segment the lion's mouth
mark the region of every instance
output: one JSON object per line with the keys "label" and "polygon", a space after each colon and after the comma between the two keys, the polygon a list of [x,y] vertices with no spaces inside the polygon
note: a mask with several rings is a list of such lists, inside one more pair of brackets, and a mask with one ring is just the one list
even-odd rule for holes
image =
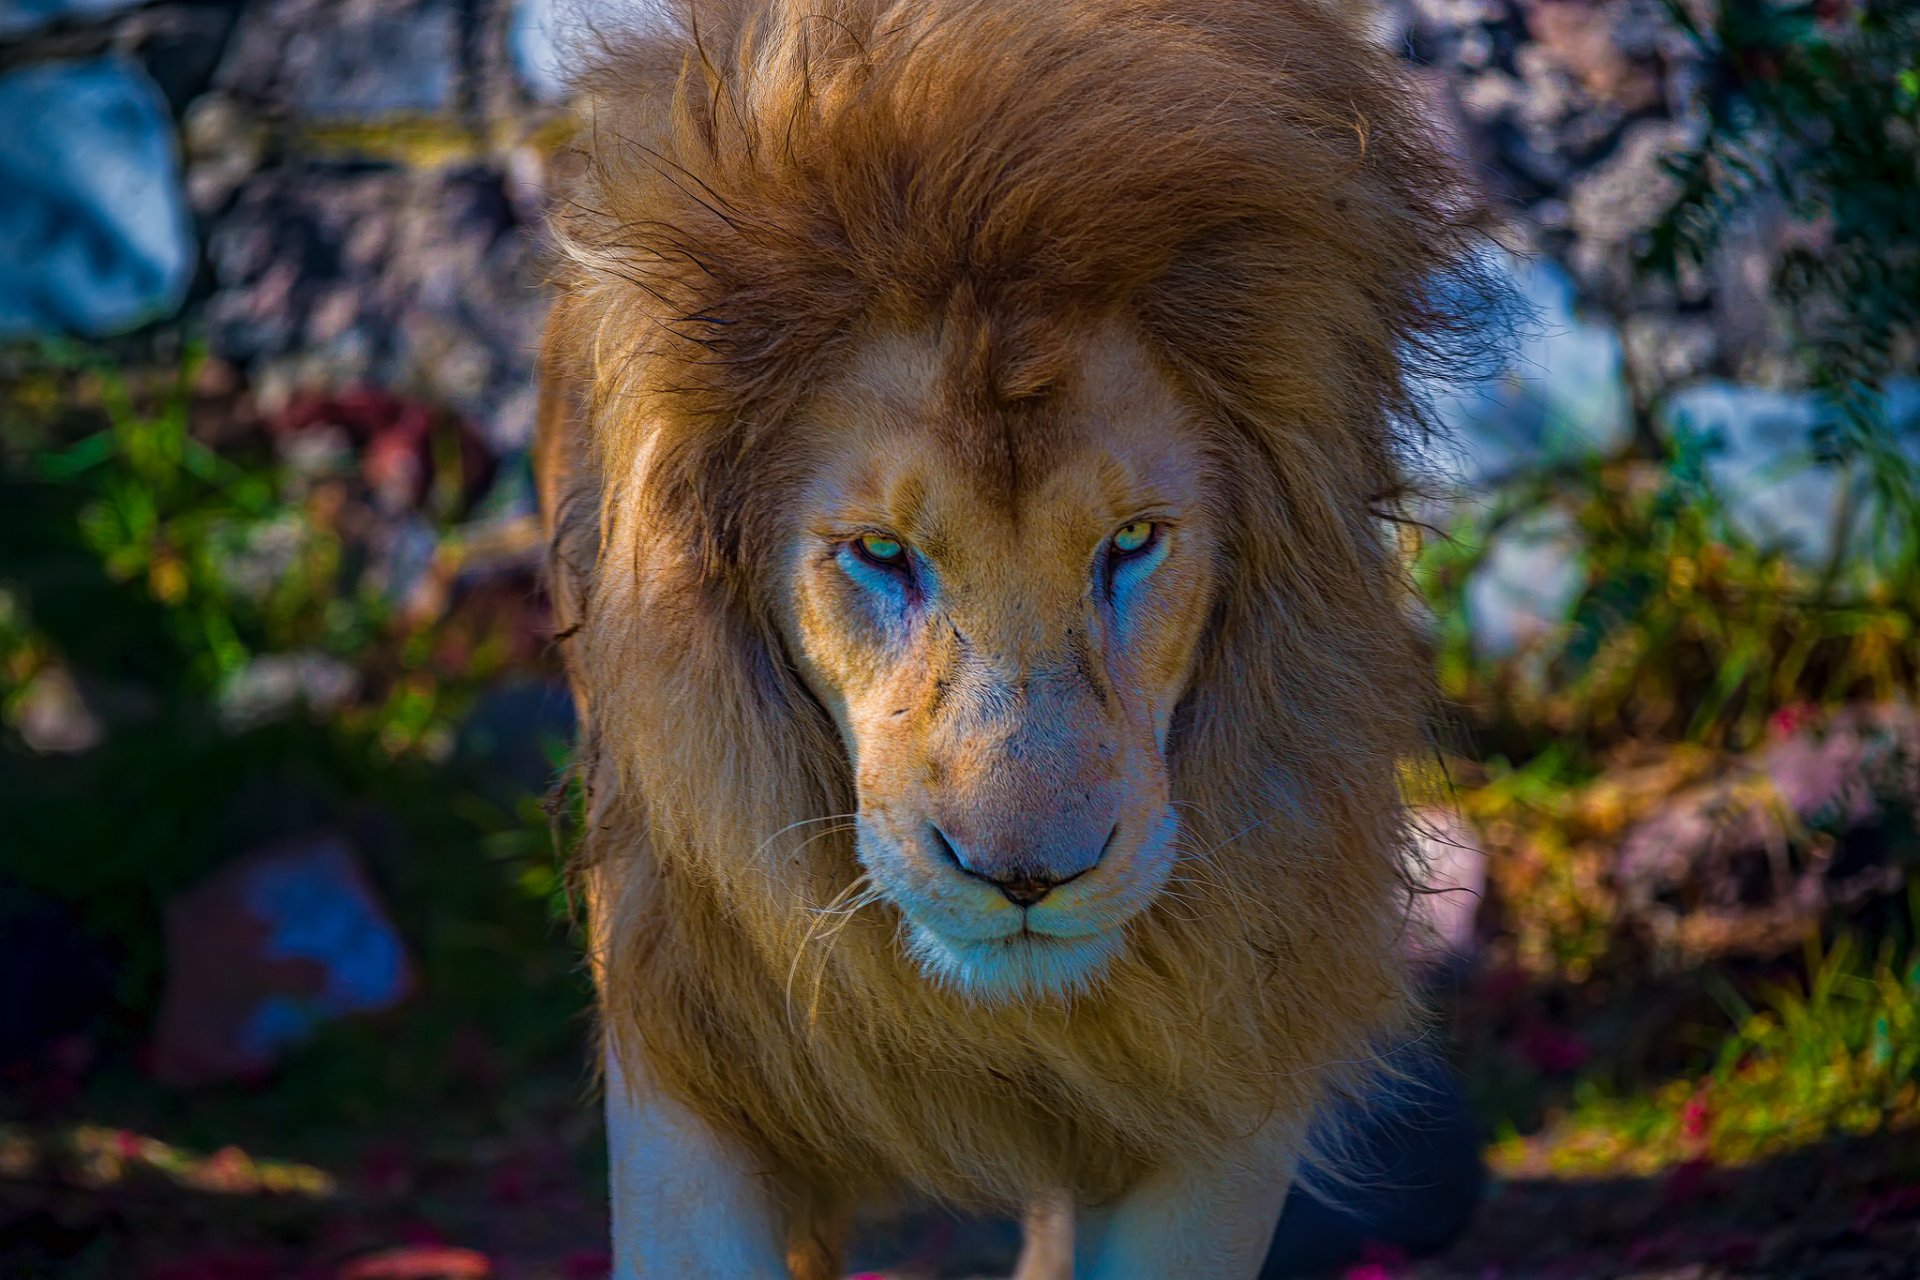
{"label": "lion's mouth", "polygon": [[900,912],[905,957],[930,982],[986,1003],[1010,1003],[1063,998],[1096,989],[1125,947],[1129,923],[1154,902],[1171,872],[1177,823],[1170,806],[1149,829],[1149,839],[1115,864],[1056,886],[1043,900],[1023,906],[974,878],[942,865],[921,868],[872,815],[862,812],[857,851],[882,896]]}
{"label": "lion's mouth", "polygon": [[1118,931],[1066,935],[1041,931],[1024,922],[1018,930],[998,938],[982,940],[955,938],[916,922],[911,928],[910,955],[929,979],[983,1002],[995,1003],[1064,997],[1095,988],[1123,944]]}

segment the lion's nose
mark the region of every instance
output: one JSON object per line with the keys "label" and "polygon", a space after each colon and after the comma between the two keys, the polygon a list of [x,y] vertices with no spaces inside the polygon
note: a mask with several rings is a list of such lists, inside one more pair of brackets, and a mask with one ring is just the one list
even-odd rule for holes
{"label": "lion's nose", "polygon": [[1057,885],[1066,882],[1039,876],[1023,876],[993,882],[1003,895],[1016,905],[1024,907],[1035,905],[1046,897]]}
{"label": "lion's nose", "polygon": [[1097,865],[1117,834],[1117,824],[1097,843],[1087,842],[1083,848],[1039,854],[1039,850],[991,851],[968,841],[957,840],[938,826],[929,824],[930,842],[967,874],[992,884],[1011,902],[1023,908],[1038,904],[1054,889],[1085,874]]}

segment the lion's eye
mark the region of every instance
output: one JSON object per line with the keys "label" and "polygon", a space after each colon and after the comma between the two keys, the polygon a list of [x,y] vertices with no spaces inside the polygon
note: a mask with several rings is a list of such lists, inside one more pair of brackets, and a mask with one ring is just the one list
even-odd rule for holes
{"label": "lion's eye", "polygon": [[1134,521],[1123,526],[1111,536],[1111,544],[1116,556],[1123,557],[1137,555],[1149,548],[1154,542],[1157,530],[1155,524],[1149,521]]}
{"label": "lion's eye", "polygon": [[869,562],[886,568],[899,569],[906,567],[906,549],[900,541],[882,535],[870,534],[855,539],[853,545],[858,554]]}

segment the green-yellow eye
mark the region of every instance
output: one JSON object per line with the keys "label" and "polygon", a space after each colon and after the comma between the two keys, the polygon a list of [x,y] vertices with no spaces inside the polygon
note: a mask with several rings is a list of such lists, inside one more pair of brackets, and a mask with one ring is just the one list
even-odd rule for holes
{"label": "green-yellow eye", "polygon": [[856,540],[856,548],[863,557],[876,564],[892,567],[901,566],[905,560],[905,547],[897,540],[880,535],[863,535]]}
{"label": "green-yellow eye", "polygon": [[1135,521],[1121,527],[1112,537],[1111,541],[1115,552],[1121,555],[1133,555],[1143,550],[1153,541],[1154,525],[1149,521]]}

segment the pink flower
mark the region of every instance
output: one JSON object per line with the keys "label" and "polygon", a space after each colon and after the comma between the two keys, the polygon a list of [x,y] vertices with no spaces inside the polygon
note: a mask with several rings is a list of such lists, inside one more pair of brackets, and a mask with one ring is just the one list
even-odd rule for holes
{"label": "pink flower", "polygon": [[1812,705],[1805,703],[1794,703],[1776,710],[1769,719],[1769,728],[1777,736],[1789,736],[1798,732],[1817,718],[1817,711]]}
{"label": "pink flower", "polygon": [[1709,1134],[1714,1115],[1703,1091],[1690,1098],[1683,1107],[1680,1118],[1682,1133],[1688,1140],[1696,1142],[1703,1141]]}

